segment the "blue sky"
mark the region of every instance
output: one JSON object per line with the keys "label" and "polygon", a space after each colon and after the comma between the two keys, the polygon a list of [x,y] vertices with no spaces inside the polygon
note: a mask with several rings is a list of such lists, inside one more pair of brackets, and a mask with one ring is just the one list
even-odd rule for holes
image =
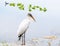
{"label": "blue sky", "polygon": [[[54,35],[54,32],[57,36],[59,31],[60,33],[60,8],[59,3],[60,5],[60,0],[36,0],[38,1],[34,0],[33,1],[31,0],[22,0],[24,1],[20,0],[5,0],[4,1],[2,0],[0,2],[0,41],[17,41],[17,30],[20,23],[24,18],[26,18],[28,12],[29,14],[28,7],[29,4],[36,5],[43,7],[46,7],[47,8],[47,12],[42,12],[38,10],[35,10],[29,13],[32,13],[36,20],[36,23],[32,23],[30,26],[30,27],[26,33],[26,37],[27,39],[36,38],[37,37],[38,38],[48,35]],[[20,2],[24,4],[25,8],[25,10],[24,11],[20,10],[19,10],[17,6],[15,7],[11,7],[8,5],[5,7],[4,5],[5,1],[7,2],[13,2],[17,3]]]}

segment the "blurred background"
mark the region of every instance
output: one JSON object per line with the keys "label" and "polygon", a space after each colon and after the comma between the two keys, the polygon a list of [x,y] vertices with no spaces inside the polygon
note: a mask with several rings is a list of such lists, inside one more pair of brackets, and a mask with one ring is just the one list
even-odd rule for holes
{"label": "blurred background", "polygon": [[[46,36],[50,35],[48,36],[52,35],[56,35],[58,38],[60,35],[60,8],[59,3],[60,5],[60,0],[36,0],[38,1],[34,0],[22,0],[24,1],[20,0],[0,0],[0,41],[9,41],[7,42],[17,41],[18,40],[17,35],[17,30],[20,23],[25,17],[26,19],[27,14],[29,13],[28,8],[29,4],[36,5],[40,6],[44,8],[45,6],[47,9],[47,11],[46,12],[42,12],[37,9],[32,11],[33,12],[29,12],[35,17],[36,20],[36,24],[35,22],[30,25],[30,27],[26,33],[26,40],[28,40],[34,38],[38,38]],[[24,6],[25,10],[20,10],[17,6],[13,7],[9,6],[10,5],[5,6],[5,1],[9,3],[12,2],[16,3],[16,4],[20,2],[23,4],[24,4],[25,8]]]}

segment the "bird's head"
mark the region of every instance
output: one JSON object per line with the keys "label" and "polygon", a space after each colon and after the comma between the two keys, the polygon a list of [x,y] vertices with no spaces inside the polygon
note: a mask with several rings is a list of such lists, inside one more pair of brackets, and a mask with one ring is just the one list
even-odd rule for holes
{"label": "bird's head", "polygon": [[36,21],[34,17],[33,18],[32,14],[28,13],[28,17],[31,19],[29,20]]}

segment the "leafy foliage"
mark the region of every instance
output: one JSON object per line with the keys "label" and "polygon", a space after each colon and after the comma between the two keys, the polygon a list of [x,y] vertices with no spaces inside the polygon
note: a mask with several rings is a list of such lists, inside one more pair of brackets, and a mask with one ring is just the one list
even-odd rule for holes
{"label": "leafy foliage", "polygon": [[43,11],[46,12],[47,10],[45,7]]}
{"label": "leafy foliage", "polygon": [[[46,12],[48,10],[45,8],[43,8],[39,6],[33,6],[30,4],[29,3],[28,10],[30,12],[33,10],[39,9],[41,11]],[[24,8],[24,4],[20,3],[14,4],[16,3],[10,3],[10,6],[14,6],[13,7],[17,6],[20,10],[24,10],[25,6]]]}
{"label": "leafy foliage", "polygon": [[10,3],[10,7],[11,6],[15,7],[15,3]]}

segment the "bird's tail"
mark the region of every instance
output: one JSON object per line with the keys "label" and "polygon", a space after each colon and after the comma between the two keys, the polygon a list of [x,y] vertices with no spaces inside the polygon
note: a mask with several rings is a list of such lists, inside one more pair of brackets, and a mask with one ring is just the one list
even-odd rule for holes
{"label": "bird's tail", "polygon": [[22,38],[20,37],[19,37],[18,41]]}
{"label": "bird's tail", "polygon": [[17,40],[20,40],[22,35],[19,35],[18,37],[19,39]]}

